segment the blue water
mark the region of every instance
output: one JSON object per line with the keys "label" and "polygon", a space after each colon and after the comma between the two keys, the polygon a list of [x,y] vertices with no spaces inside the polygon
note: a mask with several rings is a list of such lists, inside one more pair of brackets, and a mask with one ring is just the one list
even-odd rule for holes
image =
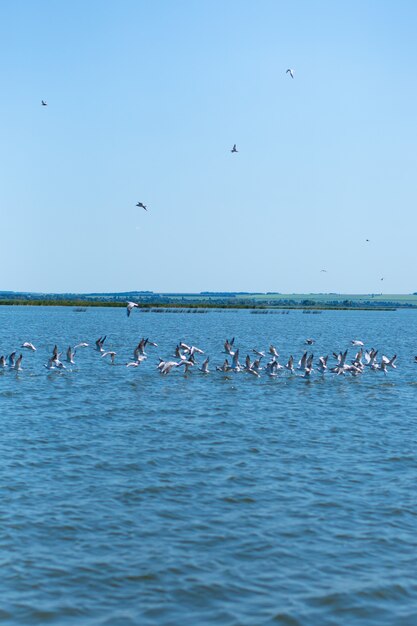
{"label": "blue water", "polygon": [[[321,315],[281,314],[254,315],[249,311],[212,311],[205,314],[137,312],[128,319],[123,309],[93,309],[77,314],[71,308],[0,307],[0,354],[8,354],[26,340],[38,346],[36,353],[23,352],[22,371],[0,371],[0,522],[0,624],[164,625],[387,625],[414,626],[417,622],[416,550],[417,546],[417,364],[412,363],[417,352],[417,312],[325,312]],[[317,356],[346,349],[354,338],[390,356],[397,352],[397,369],[385,374],[368,370],[359,377],[314,374],[310,380],[284,374],[274,379],[213,371],[223,362],[223,341],[234,336],[243,361],[247,351],[277,345],[283,363],[291,352],[299,359],[307,336],[317,339],[311,350]],[[210,356],[211,374],[174,370],[165,378],[155,369],[159,356],[170,359],[179,340],[199,346]],[[56,342],[62,350],[81,341],[93,342],[106,333],[105,348],[117,351],[114,367],[90,347],[76,351],[75,365],[63,371],[48,371],[44,366]],[[158,348],[148,348],[148,360],[138,368],[124,367],[142,335],[158,342]]]}

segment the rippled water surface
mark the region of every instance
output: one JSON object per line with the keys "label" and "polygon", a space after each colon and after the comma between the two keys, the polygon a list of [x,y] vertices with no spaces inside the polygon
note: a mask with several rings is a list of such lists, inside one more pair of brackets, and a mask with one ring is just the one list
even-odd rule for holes
{"label": "rippled water surface", "polygon": [[[21,372],[6,369],[0,372],[1,429],[0,433],[1,527],[0,624],[163,625],[341,625],[417,625],[417,451],[417,364],[417,312],[332,312],[253,315],[250,311],[214,311],[203,314],[137,312],[128,319],[123,309],[91,309],[79,314],[68,308],[0,307],[0,354],[8,354],[27,340],[37,345],[36,353],[24,352]],[[317,339],[311,350],[318,356],[349,348],[351,339],[360,339],[389,356],[398,353],[397,369],[385,374],[366,370],[360,378],[314,374],[310,380],[286,373],[274,379],[214,371],[223,362],[223,341],[234,336],[242,358],[253,348],[266,350],[271,342],[278,347],[283,363],[292,352],[298,361],[308,336]],[[210,356],[210,374],[174,370],[165,378],[156,371],[158,356],[169,358],[180,339],[200,347]],[[105,348],[117,351],[115,366],[90,347],[77,350],[76,364],[63,371],[48,371],[44,366],[56,342],[62,350],[83,340],[92,344],[101,335],[107,335]],[[157,341],[158,348],[148,348],[148,360],[138,368],[124,367],[141,336]]]}

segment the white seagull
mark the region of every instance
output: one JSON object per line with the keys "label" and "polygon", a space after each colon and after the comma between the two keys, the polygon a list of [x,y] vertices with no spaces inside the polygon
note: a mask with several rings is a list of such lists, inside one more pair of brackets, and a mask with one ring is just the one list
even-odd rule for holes
{"label": "white seagull", "polygon": [[130,302],[127,302],[127,316],[129,317],[133,308],[139,308],[139,304],[132,302],[128,301]]}
{"label": "white seagull", "polygon": [[102,358],[108,356],[112,357],[111,358],[111,363],[114,364],[116,353],[117,352],[111,351],[106,351],[108,352],[103,352],[103,354],[101,356]]}
{"label": "white seagull", "polygon": [[32,351],[36,351],[36,349],[34,345],[30,342],[24,342],[21,346],[22,348],[26,348]]}

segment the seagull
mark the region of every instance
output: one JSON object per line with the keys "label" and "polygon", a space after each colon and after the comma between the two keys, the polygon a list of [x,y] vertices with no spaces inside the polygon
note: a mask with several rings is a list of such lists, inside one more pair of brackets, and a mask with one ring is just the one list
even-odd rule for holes
{"label": "seagull", "polygon": [[393,368],[394,369],[396,369],[395,360],[397,359],[397,355],[395,355],[390,359],[384,355],[382,357],[382,362],[386,364],[386,366],[389,366]]}
{"label": "seagull", "polygon": [[305,344],[309,345],[313,345],[315,342],[315,340],[311,338],[309,338],[305,340]]}
{"label": "seagull", "polygon": [[362,347],[364,346],[364,342],[363,342],[359,340],[351,340],[351,344],[354,346],[358,346]]}
{"label": "seagull", "polygon": [[55,361],[54,357],[50,357],[48,360],[47,364],[44,365],[44,367],[50,370],[55,369]]}
{"label": "seagull", "polygon": [[320,356],[322,357],[319,357],[319,363],[317,367],[318,371],[323,374],[324,374],[327,369],[327,364],[328,356],[324,357]]}
{"label": "seagull", "polygon": [[103,345],[105,341],[106,337],[106,335],[102,337],[101,337],[95,341],[96,346],[96,350],[100,352],[104,352]]}
{"label": "seagull", "polygon": [[117,353],[113,351],[109,351],[107,352],[103,352],[103,354],[101,356],[102,358],[108,356],[112,357],[111,358],[111,363],[114,364],[116,354]]}
{"label": "seagull", "polygon": [[21,353],[20,355],[16,361],[15,366],[14,364],[14,369],[18,371],[20,371],[22,369],[21,366],[21,362],[23,358],[23,356]]}
{"label": "seagull", "polygon": [[43,100],[41,100],[42,107],[43,106],[47,106],[47,102]]}
{"label": "seagull", "polygon": [[294,70],[289,68],[289,69],[286,70],[287,75],[289,73],[292,79],[294,79]]}
{"label": "seagull", "polygon": [[234,351],[232,350],[234,342],[234,336],[230,341],[227,339],[225,340],[224,347],[224,351],[231,356],[235,355],[234,354]]}
{"label": "seagull", "polygon": [[136,361],[139,359],[139,355],[146,358],[147,356],[145,352],[145,348],[148,342],[148,339],[142,338],[138,344],[134,351],[134,358]]}
{"label": "seagull", "polygon": [[290,371],[292,373],[294,373],[293,361],[294,363],[293,357],[294,356],[290,355],[288,362],[284,367]]}
{"label": "seagull", "polygon": [[74,360],[73,360],[75,353],[75,348],[73,349],[69,346],[66,353],[66,357],[67,361],[71,364],[75,364]]}
{"label": "seagull", "polygon": [[128,301],[130,302],[127,302],[127,316],[129,317],[131,312],[134,307],[139,308],[139,304],[132,302]]}
{"label": "seagull", "polygon": [[82,342],[80,343],[75,346],[74,347],[74,352],[75,354],[75,350],[78,348],[84,347],[88,347],[89,345],[89,344],[85,342]]}
{"label": "seagull", "polygon": [[326,269],[322,269],[319,271],[324,272],[326,273],[328,271]]}
{"label": "seagull", "polygon": [[176,361],[161,361],[158,367],[159,370],[162,375],[166,375],[170,372],[173,367],[180,367],[181,365],[185,365],[187,370],[189,365],[193,365],[192,362],[188,361],[174,362]]}
{"label": "seagull", "polygon": [[366,239],[366,242],[370,242],[370,240],[368,239]]}
{"label": "seagull", "polygon": [[26,348],[32,351],[36,351],[36,349],[34,345],[30,342],[24,342],[21,346],[22,348]]}
{"label": "seagull", "polygon": [[136,207],[142,208],[147,211],[147,206],[145,205],[141,202],[137,202]]}
{"label": "seagull", "polygon": [[204,361],[199,369],[199,370],[205,374],[208,374],[209,372],[208,365],[209,361],[209,357],[207,357]]}
{"label": "seagull", "polygon": [[[224,362],[221,366],[216,366],[216,371],[221,371],[225,372],[230,370],[230,365],[228,359],[226,358]],[[416,363],[417,361],[417,356],[416,358]]]}
{"label": "seagull", "polygon": [[126,367],[139,367],[143,359],[140,359],[136,361],[133,361],[126,363]]}
{"label": "seagull", "polygon": [[237,153],[238,151],[236,145],[237,144],[234,144],[232,150],[231,148],[231,153]]}

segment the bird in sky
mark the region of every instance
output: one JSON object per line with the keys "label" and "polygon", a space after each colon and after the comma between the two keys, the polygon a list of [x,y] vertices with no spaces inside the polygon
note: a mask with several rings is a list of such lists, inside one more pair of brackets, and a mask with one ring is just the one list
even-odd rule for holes
{"label": "bird in sky", "polygon": [[290,68],[286,70],[286,73],[289,73],[292,79],[294,79],[294,70]]}
{"label": "bird in sky", "polygon": [[327,272],[327,270],[326,269],[322,269],[319,271],[323,272]]}
{"label": "bird in sky", "polygon": [[43,106],[47,106],[47,102],[43,100],[41,100],[42,107]]}
{"label": "bird in sky", "polygon": [[141,202],[137,202],[136,206],[140,208],[142,208],[147,211],[147,206],[145,205]]}
{"label": "bird in sky", "polygon": [[384,277],[383,277],[379,280],[383,281],[384,279]]}
{"label": "bird in sky", "polygon": [[371,240],[367,239],[366,238],[366,242],[369,242]]}
{"label": "bird in sky", "polygon": [[237,144],[234,144],[232,150],[231,148],[231,153],[237,153],[238,151],[236,145]]}

